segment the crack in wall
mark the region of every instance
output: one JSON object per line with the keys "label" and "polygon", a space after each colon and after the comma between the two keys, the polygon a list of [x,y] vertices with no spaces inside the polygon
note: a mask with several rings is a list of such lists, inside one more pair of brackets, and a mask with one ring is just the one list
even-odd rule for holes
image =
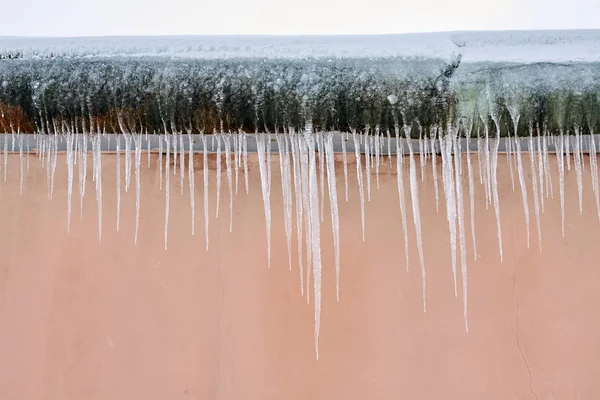
{"label": "crack in wall", "polygon": [[513,270],[513,276],[512,274],[513,281],[512,292],[515,298],[516,302],[516,324],[512,329],[515,336],[516,344],[524,364],[526,368],[528,373],[529,382],[529,388],[532,394],[536,400],[539,400],[539,398],[533,387],[533,378],[530,366],[527,360],[523,349],[520,342],[519,333],[520,302],[516,288],[516,275],[518,267],[518,263],[517,258],[515,253],[514,230],[514,225],[511,231],[513,261],[515,266]]}

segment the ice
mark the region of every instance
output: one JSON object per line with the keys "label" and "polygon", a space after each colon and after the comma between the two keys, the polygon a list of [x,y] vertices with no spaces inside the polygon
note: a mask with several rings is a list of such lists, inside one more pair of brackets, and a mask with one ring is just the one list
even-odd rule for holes
{"label": "ice", "polygon": [[74,151],[73,146],[74,134],[71,132],[67,132],[66,142],[67,146],[67,159],[68,181],[68,193],[67,197],[68,205],[67,231],[68,235],[70,232],[71,216],[72,208],[72,201],[73,179],[73,167],[74,169],[73,160],[74,160],[73,151]]}
{"label": "ice", "polygon": [[162,192],[163,182],[163,138],[159,136],[159,152],[158,156],[159,172],[159,188]]}
{"label": "ice", "polygon": [[133,138],[135,142],[135,167],[136,189],[136,211],[135,230],[135,234],[134,243],[137,244],[138,240],[139,227],[140,217],[140,206],[141,184],[141,176],[140,172],[141,160],[142,134],[136,134]]}
{"label": "ice", "polygon": [[344,134],[340,134],[342,146],[343,163],[344,167],[345,192],[345,198],[347,203],[349,199],[348,194],[348,172],[347,151],[347,144],[346,146],[347,137],[344,137]]}
{"label": "ice", "polygon": [[435,146],[437,133],[437,127],[432,127],[430,132],[431,138],[430,142],[431,144],[432,173],[433,175],[434,190],[436,205],[436,212],[439,212],[439,189],[438,182],[437,159],[437,154],[435,150]]}
{"label": "ice", "polygon": [[471,233],[473,245],[473,255],[475,260],[477,260],[476,235],[475,230],[475,200],[474,187],[473,170],[471,162],[471,156],[470,143],[472,128],[472,122],[467,135],[467,163],[468,175],[469,191],[470,211]]}
{"label": "ice", "polygon": [[173,127],[172,132],[172,136],[173,156],[173,176],[177,175],[177,158],[178,152],[177,154],[178,147],[178,143],[177,138],[178,134],[177,134],[175,129]]}
{"label": "ice", "polygon": [[234,151],[234,157],[235,179],[235,193],[237,197],[238,191],[239,174],[240,160],[240,150],[241,138],[239,134],[237,135],[233,135],[234,143],[233,141]]}
{"label": "ice", "polygon": [[466,333],[469,330],[467,313],[468,307],[467,263],[466,258],[466,244],[464,222],[464,213],[463,192],[461,176],[462,155],[459,141],[455,135],[453,135],[454,147],[454,166],[456,189],[456,206],[458,218],[459,245],[461,260],[462,293],[463,295],[463,313]]}
{"label": "ice", "polygon": [[499,123],[497,119],[495,120],[496,128],[496,136],[492,140],[491,163],[491,167],[487,169],[491,169],[491,184],[493,196],[493,202],[497,225],[498,241],[500,259],[501,263],[503,259],[502,240],[501,225],[500,212],[500,208],[498,194],[497,174],[498,152],[500,137],[499,138],[500,132]]}
{"label": "ice", "polygon": [[404,188],[403,169],[403,160],[404,156],[401,147],[401,139],[396,128],[396,159],[397,181],[401,219],[404,239],[404,244],[406,267],[407,274],[409,271],[409,262],[408,239],[407,223]]}
{"label": "ice", "polygon": [[3,171],[4,177],[4,183],[8,182],[7,181],[7,176],[8,156],[8,138],[5,134],[4,141],[3,155],[4,167]]}
{"label": "ice", "polygon": [[[226,168],[227,180],[229,195],[229,232],[232,233],[233,207],[233,187],[231,157],[231,134],[227,133],[224,137],[225,150],[226,164]],[[183,164],[180,165],[183,167]]]}
{"label": "ice", "polygon": [[248,179],[248,148],[247,137],[246,133],[243,133],[243,163],[244,171],[245,185],[246,193],[247,195],[249,190]]}
{"label": "ice", "polygon": [[151,148],[151,143],[147,135],[146,134],[147,150],[147,168],[150,168],[151,160],[150,154]]}
{"label": "ice", "polygon": [[292,225],[292,200],[291,196],[289,162],[289,151],[287,145],[287,135],[276,134],[276,139],[278,147],[282,191],[282,195],[284,216],[284,225],[287,242],[286,240],[287,248],[289,269],[291,270],[292,266],[291,249]]}
{"label": "ice", "polygon": [[205,233],[206,246],[206,250],[208,251],[209,243],[209,187],[208,162],[207,141],[206,136],[203,132],[201,136],[203,148],[203,181],[204,211]]}
{"label": "ice", "polygon": [[548,197],[548,192],[550,192],[550,197],[553,198],[553,188],[552,181],[550,177],[550,170],[548,154],[548,145],[547,132],[548,131],[544,130],[543,143],[543,149],[544,169],[543,167],[545,177],[546,197]]}
{"label": "ice", "polygon": [[319,177],[320,199],[320,217],[322,223],[324,216],[324,209],[325,187],[325,156],[323,138],[323,134],[319,131],[316,135],[317,146],[318,150],[318,154],[319,166],[318,165],[319,173]]}
{"label": "ice", "polygon": [[[515,191],[514,169],[513,166],[513,140],[518,140],[517,130],[518,126],[518,120],[519,116],[517,116],[513,108],[509,106],[509,110],[511,114],[511,118],[513,118],[513,123],[514,131],[513,129],[514,137],[512,140],[510,135],[510,131],[508,131],[508,135],[505,142],[507,146],[506,150],[507,154],[507,163],[509,167],[510,176],[511,180],[512,190]],[[517,121],[514,119],[517,118]]]}
{"label": "ice", "polygon": [[[216,192],[217,190],[216,197],[216,217],[219,217],[220,196],[221,188],[221,168],[222,170],[221,162],[222,164],[221,155],[221,134],[213,134],[213,144],[215,140],[216,142]],[[214,148],[214,143],[213,146]]]}
{"label": "ice", "polygon": [[562,129],[559,138],[558,149],[557,160],[559,175],[560,204],[561,206],[561,226],[562,236],[564,237],[565,232],[564,227],[564,215],[565,211],[564,208],[565,204],[564,197],[564,178],[565,170],[564,166],[565,162],[564,158],[565,144],[566,141]]}
{"label": "ice", "polygon": [[315,337],[315,348],[317,361],[319,356],[319,339],[320,327],[321,305],[321,259],[320,236],[319,196],[319,190],[317,178],[317,164],[313,139],[309,129],[304,136],[308,144],[309,156],[310,218],[311,222],[312,248],[312,264],[314,291],[315,329],[314,335]]}
{"label": "ice", "polygon": [[[270,269],[271,257],[271,240],[270,236],[271,226],[271,212],[269,191],[268,182],[268,175],[266,163],[267,163],[266,156],[266,141],[271,139],[265,138],[265,134],[260,133],[256,135],[257,148],[262,194],[264,206],[267,240],[267,259],[268,257],[267,265]],[[269,147],[270,143],[268,143]]]}
{"label": "ice", "polygon": [[447,125],[446,135],[440,135],[439,142],[442,155],[442,173],[443,185],[446,202],[446,209],[447,221],[449,226],[451,253],[451,261],[453,277],[454,291],[455,298],[458,296],[457,285],[457,275],[456,271],[457,259],[457,237],[456,222],[457,218],[456,205],[454,174],[452,161],[452,155],[456,132],[452,128],[450,124]]}
{"label": "ice", "polygon": [[534,210],[535,213],[538,238],[539,249],[541,253],[542,247],[542,241],[540,221],[540,208],[536,167],[534,150],[533,131],[530,125],[529,131],[530,131],[528,142],[532,183],[533,192]]}
{"label": "ice", "polygon": [[120,226],[120,220],[121,198],[121,169],[120,164],[121,164],[120,160],[121,156],[120,151],[120,138],[117,137],[116,144],[116,181],[117,189],[116,187],[117,201],[117,208],[116,225],[116,229],[118,233]]}
{"label": "ice", "polygon": [[[486,119],[484,126],[484,164],[485,168],[484,177],[484,181],[486,188],[487,194],[488,204],[493,202],[493,197],[492,193],[493,189],[492,166],[493,162],[492,157],[494,157],[491,151],[491,147],[489,135],[489,127]],[[498,144],[499,140],[494,141],[494,143]],[[497,157],[497,151],[496,154]]]}
{"label": "ice", "polygon": [[125,191],[128,192],[129,186],[130,188],[131,177],[131,135],[124,133],[125,145],[125,172],[126,176]]}
{"label": "ice", "polygon": [[312,229],[313,229],[310,203],[311,195],[311,190],[309,178],[310,174],[309,161],[309,155],[310,145],[312,145],[314,150],[314,143],[308,143],[306,139],[308,137],[312,134],[312,126],[307,123],[307,132],[300,137],[299,138],[300,162],[301,174],[302,196],[302,206],[304,210],[306,233],[305,237],[306,241],[307,260],[306,271],[306,295],[307,303],[310,303],[310,277],[313,260],[313,246],[312,242],[313,238]]}
{"label": "ice", "polygon": [[390,166],[389,164],[389,166],[392,167],[392,158],[391,139],[391,134],[389,130],[390,129],[386,130],[387,144],[387,153]]}
{"label": "ice", "polygon": [[[537,136],[536,134],[537,150],[537,168],[539,183],[539,194],[540,202],[542,213],[544,212],[544,167],[543,157],[544,159],[543,153],[541,135],[539,124],[536,126]],[[532,178],[535,179],[535,176]]]}
{"label": "ice", "polygon": [[195,180],[194,163],[193,142],[191,132],[191,128],[188,133],[189,152],[188,161],[188,170],[189,192],[190,196],[191,218],[191,234],[194,235],[195,233]]}
{"label": "ice", "polygon": [[335,164],[333,144],[333,134],[329,133],[325,145],[327,168],[327,173],[329,193],[329,200],[331,213],[334,244],[335,260],[336,282],[336,298],[339,303],[340,279],[340,254],[339,231],[339,216],[337,194],[335,170]]}
{"label": "ice", "polygon": [[184,191],[185,167],[185,152],[183,135],[184,134],[180,133],[178,135],[179,139],[180,159],[180,192],[182,196]]}
{"label": "ice", "polygon": [[167,250],[168,236],[169,213],[170,199],[170,140],[168,132],[165,137],[166,147],[165,175],[165,212],[164,235],[164,240],[165,250]]}
{"label": "ice", "polygon": [[563,136],[564,146],[564,151],[567,163],[567,170],[570,171],[571,169],[570,145],[570,135],[565,135],[561,132]]}
{"label": "ice", "polygon": [[78,168],[79,170],[79,179],[80,201],[80,218],[84,217],[83,216],[83,199],[85,194],[85,190],[87,177],[87,167],[88,145],[89,141],[86,133],[80,136],[82,142],[80,146],[81,156],[81,161]]}
{"label": "ice", "polygon": [[580,149],[580,128],[577,126],[575,126],[575,137],[574,160],[574,166],[576,173],[576,178],[578,190],[578,195],[580,216],[582,214],[583,189],[582,180],[582,159]]}
{"label": "ice", "polygon": [[361,217],[362,237],[363,243],[365,240],[365,211],[364,209],[365,205],[364,192],[361,161],[359,139],[355,131],[352,132],[353,137],[353,141],[355,152],[356,161],[357,177],[360,198],[361,206]]}
{"label": "ice", "polygon": [[599,221],[600,223],[600,193],[598,181],[598,172],[597,153],[595,140],[592,130],[589,142],[590,173],[591,174],[592,186],[594,193],[597,211]]}
{"label": "ice", "polygon": [[416,173],[416,166],[412,143],[410,139],[410,128],[406,125],[404,128],[409,150],[409,157],[410,171],[409,171],[413,216],[416,234],[418,252],[420,263],[422,279],[423,307],[425,313],[427,309],[426,304],[426,273],[424,263],[423,248],[422,243],[420,214],[418,192],[418,183]]}
{"label": "ice", "polygon": [[[52,199],[54,186],[54,181],[57,163],[58,143],[58,136],[56,132],[56,130],[53,139],[53,145],[51,163],[51,180],[50,199]],[[100,145],[98,142],[98,147],[100,147]]]}
{"label": "ice", "polygon": [[419,155],[421,174],[421,179],[422,183],[424,181],[425,173],[426,155],[426,151],[425,142],[423,136],[422,128],[423,127],[419,126],[419,137],[418,141],[419,145]]}
{"label": "ice", "polygon": [[516,152],[517,158],[517,164],[519,183],[521,188],[523,205],[524,209],[526,229],[527,241],[527,246],[529,249],[530,243],[530,232],[529,213],[528,200],[527,189],[524,176],[524,172],[523,168],[521,150],[521,140],[517,137],[515,137]]}
{"label": "ice", "polygon": [[[370,203],[371,199],[371,159],[370,161],[371,155],[371,148],[370,137],[367,133],[363,138],[364,140],[365,162],[365,166],[366,170],[365,170],[367,182],[367,199]],[[368,133],[368,128],[367,131]]]}
{"label": "ice", "polygon": [[[96,135],[93,140],[94,140],[94,171],[95,179],[96,195],[98,215],[99,242],[103,241],[102,240],[102,174],[102,165],[101,160],[102,156],[101,147],[101,135]],[[55,144],[56,142],[56,135],[55,137]]]}
{"label": "ice", "polygon": [[298,135],[292,132],[290,136],[292,157],[294,171],[293,176],[295,199],[296,222],[297,232],[297,238],[298,256],[300,279],[300,287],[301,295],[304,296],[304,274],[302,250],[303,232],[303,217],[302,188],[302,178],[300,168],[300,160]]}
{"label": "ice", "polygon": [[374,136],[375,144],[375,156],[376,162],[375,160],[376,178],[376,183],[378,190],[380,187],[379,173],[380,161],[380,139],[379,141],[380,136],[378,130],[375,137]]}
{"label": "ice", "polygon": [[24,172],[24,168],[23,147],[23,135],[19,133],[18,132],[19,150],[19,161],[20,183],[20,195],[21,197],[23,192]]}

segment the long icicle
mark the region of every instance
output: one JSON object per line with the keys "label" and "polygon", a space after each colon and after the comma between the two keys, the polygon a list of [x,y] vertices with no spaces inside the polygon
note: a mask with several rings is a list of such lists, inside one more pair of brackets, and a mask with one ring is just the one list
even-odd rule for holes
{"label": "long icicle", "polygon": [[325,145],[327,169],[327,174],[329,193],[329,200],[331,212],[333,237],[334,241],[335,262],[336,280],[336,298],[339,303],[340,277],[340,257],[339,234],[339,216],[337,194],[335,170],[335,165],[333,143],[333,137],[331,133],[327,137]]}

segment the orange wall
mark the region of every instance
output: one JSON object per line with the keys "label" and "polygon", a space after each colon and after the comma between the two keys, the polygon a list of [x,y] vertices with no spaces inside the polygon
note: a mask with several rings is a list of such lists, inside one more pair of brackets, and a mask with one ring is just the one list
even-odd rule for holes
{"label": "orange wall", "polygon": [[[360,208],[354,164],[350,165],[350,203],[345,203],[342,167],[337,165],[341,234],[341,300],[336,303],[332,241],[327,207],[323,232],[323,306],[319,361],[314,360],[313,309],[300,294],[298,266],[288,269],[278,162],[273,158],[273,262],[267,270],[264,214],[256,160],[251,156],[249,196],[240,181],[240,192],[234,199],[233,233],[229,234],[227,185],[223,168],[220,218],[215,220],[214,160],[210,174],[210,251],[205,251],[202,172],[196,173],[196,235],[191,237],[189,193],[179,194],[179,178],[172,179],[168,251],[163,250],[164,192],[159,191],[156,155],[150,169],[142,167],[142,206],[139,244],[134,245],[135,191],[122,194],[121,232],[116,233],[115,155],[103,155],[104,224],[102,244],[98,242],[96,207],[90,165],[83,219],[79,218],[78,190],[74,186],[72,232],[66,236],[67,193],[65,157],[60,155],[53,199],[48,201],[45,171],[33,156],[20,198],[18,156],[10,156],[8,182],[0,185],[0,399],[157,399],[490,399],[600,399],[600,316],[596,306],[600,304],[599,229],[588,165],[584,174],[584,215],[579,215],[574,167],[566,175],[566,235],[561,237],[558,179],[554,175],[554,200],[548,199],[542,219],[543,253],[538,251],[528,158],[524,156],[531,215],[531,248],[527,249],[523,208],[518,183],[513,193],[505,157],[500,156],[498,171],[505,262],[500,263],[493,206],[486,210],[482,185],[476,187],[477,262],[472,258],[466,178],[464,186],[469,275],[469,334],[464,330],[459,279],[459,298],[454,298],[449,239],[443,202],[436,213],[431,169],[419,188],[427,279],[428,312],[422,312],[421,282],[412,217],[409,221],[411,272],[406,274],[395,174],[383,167],[378,191],[373,170],[372,199],[366,205],[366,243],[361,241]],[[410,208],[410,190],[406,185],[407,204]],[[554,157],[550,167],[557,172]]]}

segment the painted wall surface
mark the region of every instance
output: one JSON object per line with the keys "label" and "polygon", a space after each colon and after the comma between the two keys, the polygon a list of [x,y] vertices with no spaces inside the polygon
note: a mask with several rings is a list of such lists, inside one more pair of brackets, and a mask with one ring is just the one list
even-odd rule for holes
{"label": "painted wall surface", "polygon": [[53,198],[48,200],[46,172],[32,155],[23,193],[19,196],[19,156],[10,156],[7,182],[0,185],[0,399],[58,400],[297,399],[600,399],[600,269],[600,231],[588,163],[584,172],[583,217],[579,213],[575,169],[566,172],[565,237],[561,237],[559,188],[555,158],[551,158],[554,199],[547,198],[541,220],[543,252],[539,252],[528,157],[523,155],[531,223],[531,247],[527,247],[525,219],[518,178],[513,192],[506,158],[499,156],[498,177],[504,260],[500,263],[494,209],[487,206],[475,162],[477,261],[473,257],[466,171],[463,177],[469,290],[469,333],[465,333],[459,280],[458,298],[454,297],[449,237],[440,177],[439,213],[436,209],[430,162],[419,189],[427,280],[428,311],[422,312],[421,282],[408,184],[405,178],[410,241],[410,274],[406,272],[396,178],[386,159],[381,169],[379,190],[373,170],[371,201],[366,203],[366,242],[361,241],[360,209],[355,164],[349,164],[349,203],[345,202],[343,170],[340,157],[337,176],[341,233],[341,298],[336,303],[333,248],[329,210],[326,204],[322,233],[323,275],[323,306],[319,360],[314,359],[313,308],[300,293],[295,230],[292,242],[294,264],[289,272],[278,160],[273,156],[272,220],[272,267],[267,269],[265,224],[257,159],[250,158],[250,192],[246,195],[242,178],[233,203],[233,233],[229,233],[228,189],[224,167],[219,220],[215,218],[215,159],[211,158],[209,250],[205,251],[202,171],[195,171],[196,228],[192,237],[187,176],[181,196],[178,176],[172,176],[168,251],[164,249],[165,193],[160,191],[156,154],[149,169],[143,161],[139,244],[134,245],[135,185],[122,197],[121,230],[116,232],[115,155],[103,155],[103,241],[98,241],[97,211],[90,162],[83,216],[80,220],[77,184],[74,189],[72,231],[67,235],[67,175],[64,155],[59,155]]}

